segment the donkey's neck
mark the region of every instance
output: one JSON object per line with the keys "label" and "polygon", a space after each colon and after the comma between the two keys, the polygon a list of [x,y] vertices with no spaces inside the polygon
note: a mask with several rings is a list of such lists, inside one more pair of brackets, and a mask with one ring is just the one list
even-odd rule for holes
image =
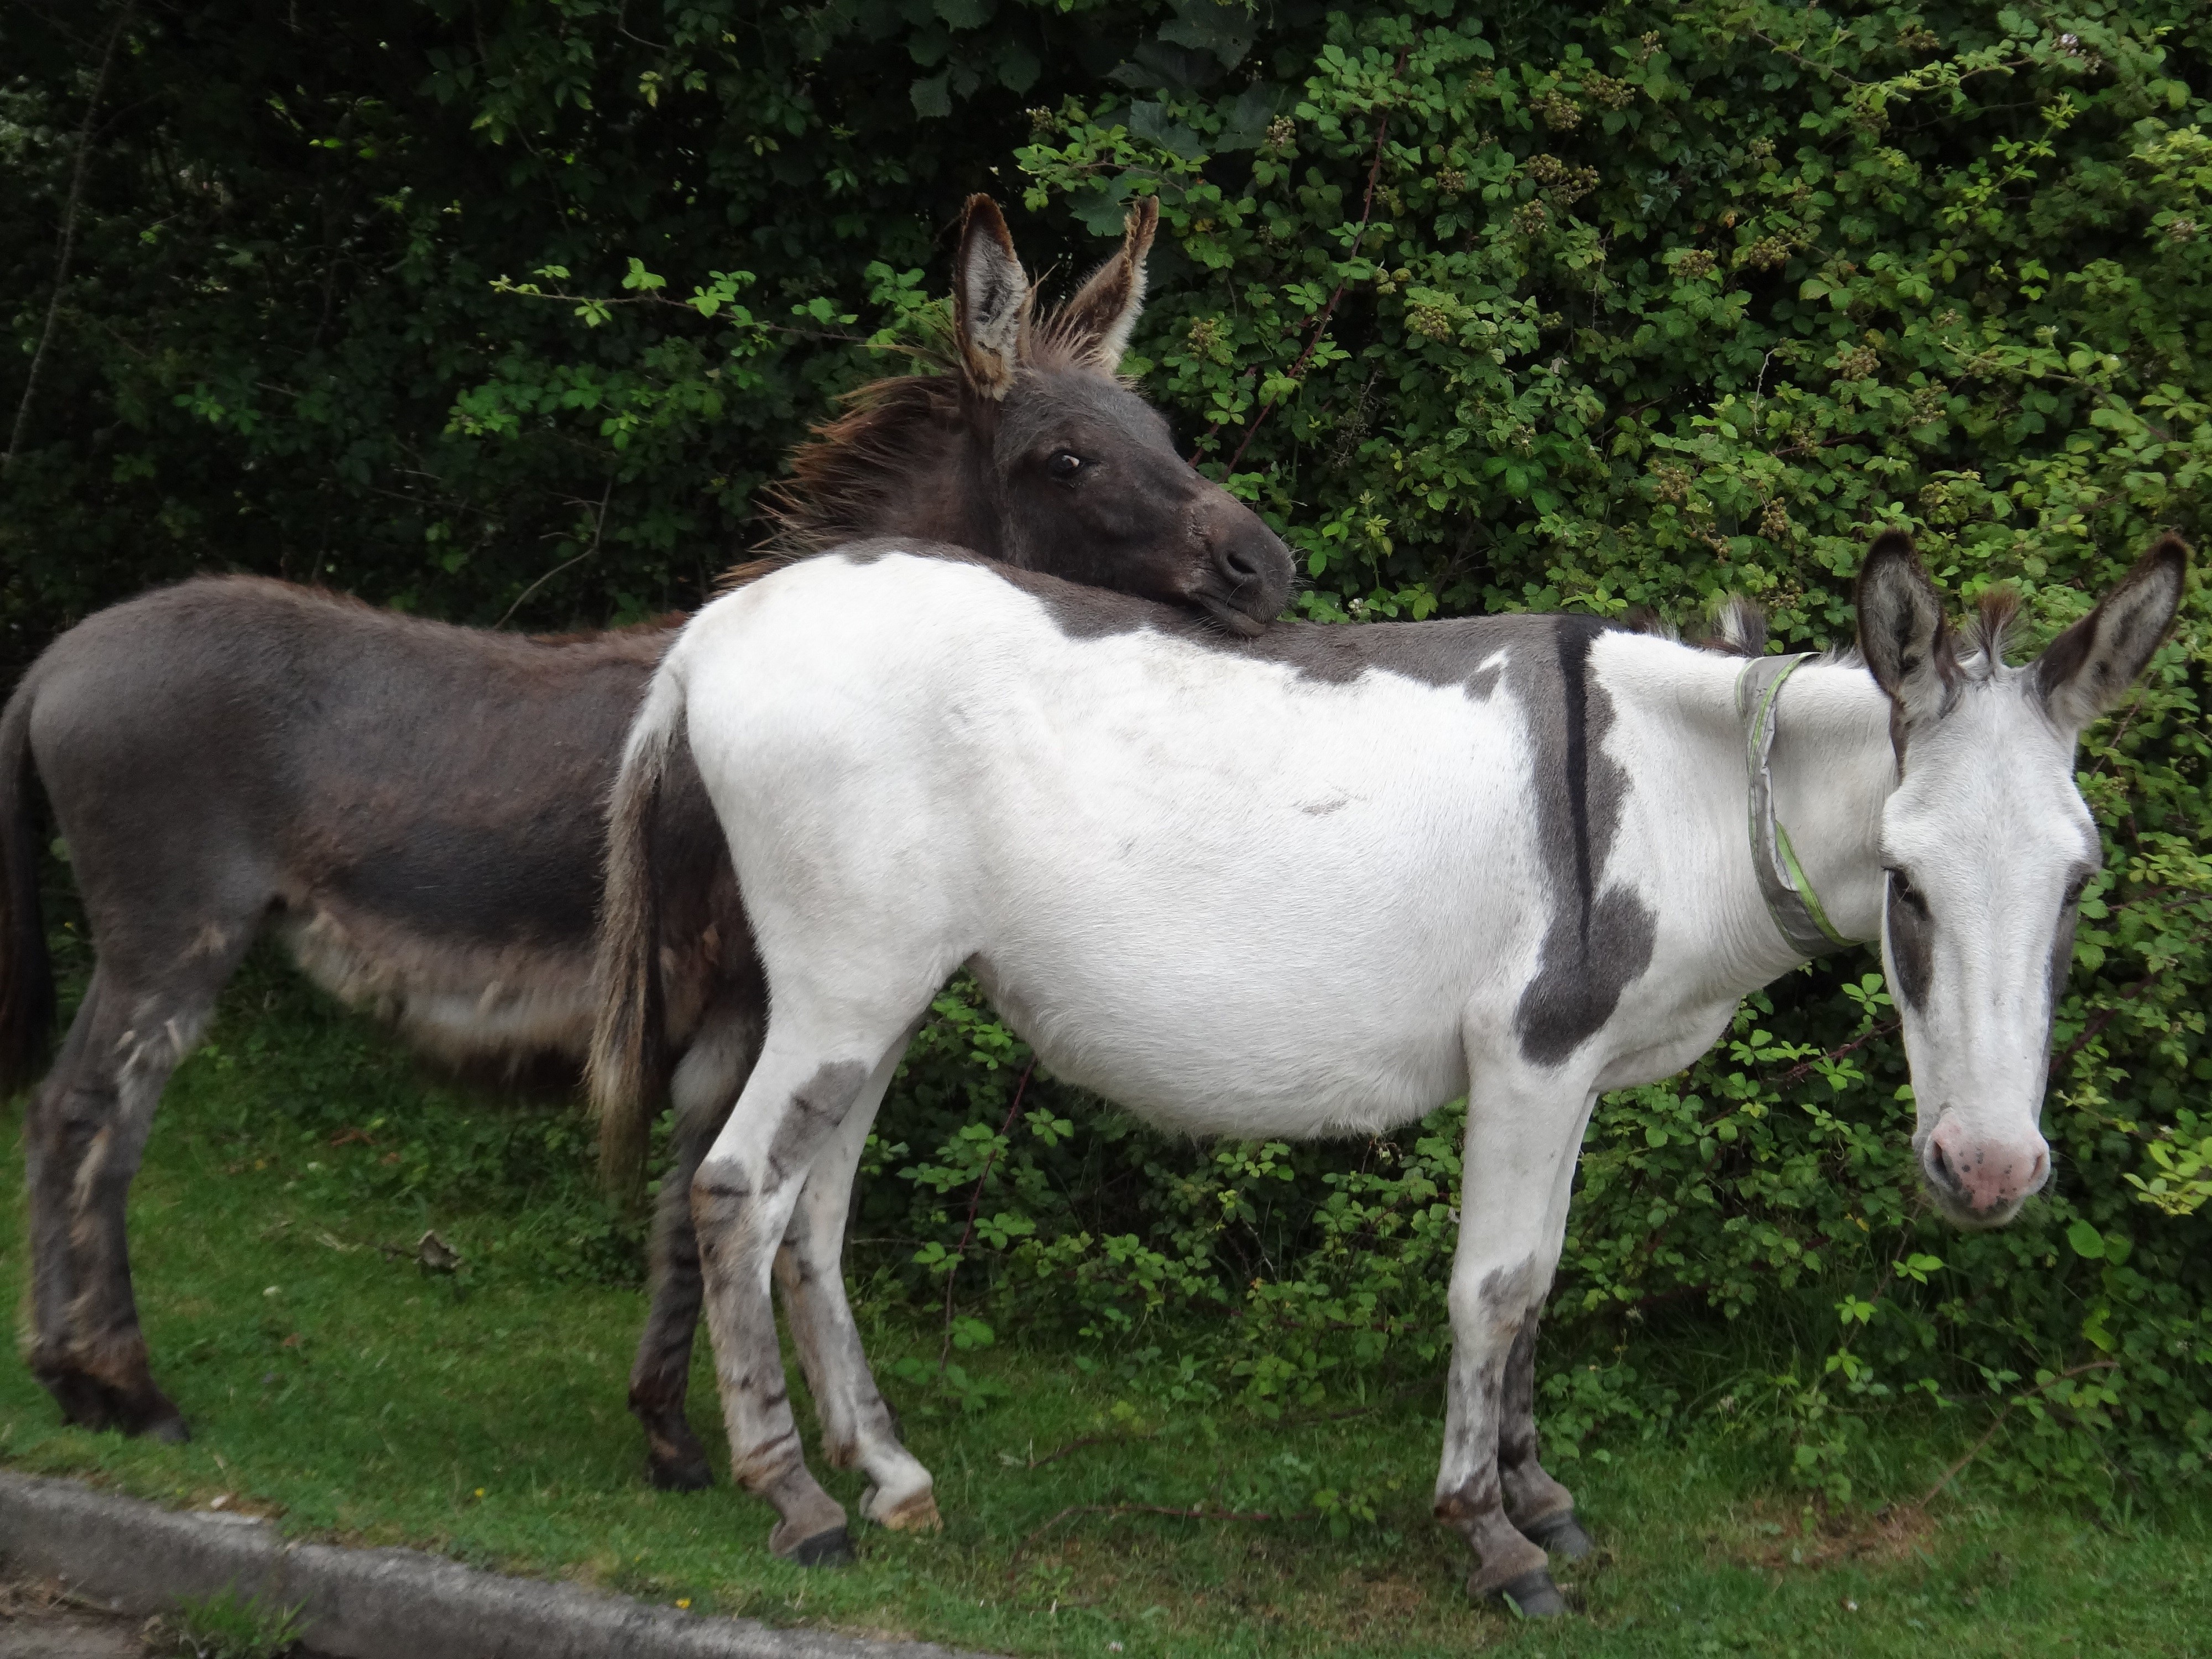
{"label": "donkey's neck", "polygon": [[[1623,693],[1672,734],[1645,767],[1641,784],[1668,802],[1658,820],[1674,825],[1656,878],[1676,902],[1695,909],[1705,951],[1695,978],[1707,994],[1729,1000],[1771,981],[1802,961],[1767,909],[1752,841],[1747,729],[1735,700],[1743,661],[1650,641],[1624,659]],[[1863,668],[1809,661],[1790,676],[1776,697],[1776,736],[1769,763],[1774,810],[1808,884],[1832,927],[1847,939],[1869,942],[1879,938],[1884,883],[1879,846],[1883,805],[1897,784],[1887,700]]]}
{"label": "donkey's neck", "polygon": [[1006,559],[988,453],[977,454],[979,445],[965,433],[939,431],[933,453],[921,453],[900,478],[885,489],[874,505],[867,535],[952,544],[992,559]]}
{"label": "donkey's neck", "polygon": [[1796,856],[1832,927],[1849,940],[1871,943],[1879,940],[1886,887],[1880,846],[1883,809],[1899,779],[1891,734],[1889,701],[1863,666],[1814,661],[1802,665],[1783,685],[1776,702],[1777,731],[1771,766],[1776,818],[1785,827]]}

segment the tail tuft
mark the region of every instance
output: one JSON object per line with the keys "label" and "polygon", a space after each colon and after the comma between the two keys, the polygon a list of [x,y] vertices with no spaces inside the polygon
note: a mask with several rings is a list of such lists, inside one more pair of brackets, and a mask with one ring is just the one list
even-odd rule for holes
{"label": "tail tuft", "polygon": [[664,1082],[665,1018],[654,832],[670,750],[684,735],[684,694],[680,682],[664,659],[631,731],[610,805],[606,879],[599,927],[595,972],[597,1013],[586,1077],[599,1128],[602,1177],[611,1192],[633,1200],[641,1193],[653,1109]]}
{"label": "tail tuft", "polygon": [[28,1085],[40,1071],[49,1050],[56,1004],[53,981],[40,899],[36,838],[29,809],[33,764],[27,738],[34,679],[27,676],[0,713],[0,1098]]}

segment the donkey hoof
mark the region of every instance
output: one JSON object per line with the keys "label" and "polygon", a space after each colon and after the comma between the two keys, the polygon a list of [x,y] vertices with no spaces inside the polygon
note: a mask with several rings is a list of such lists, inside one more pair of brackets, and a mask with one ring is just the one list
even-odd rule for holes
{"label": "donkey hoof", "polygon": [[848,1528],[842,1524],[802,1540],[787,1552],[779,1552],[784,1559],[800,1567],[829,1567],[849,1565],[854,1562],[855,1554]]}
{"label": "donkey hoof", "polygon": [[871,1486],[864,1492],[859,1506],[863,1516],[891,1531],[937,1531],[942,1528],[941,1516],[935,1503],[932,1486],[925,1486],[894,1504],[884,1504],[878,1488]]}
{"label": "donkey hoof", "polygon": [[143,1431],[145,1436],[164,1444],[179,1445],[189,1443],[192,1437],[188,1424],[179,1413],[173,1413],[146,1425]]}
{"label": "donkey hoof", "polygon": [[672,1492],[692,1492],[706,1490],[714,1485],[714,1474],[702,1452],[689,1455],[664,1455],[655,1451],[648,1454],[647,1474],[650,1484],[658,1490]]}
{"label": "donkey hoof", "polygon": [[1503,1602],[1511,1612],[1526,1620],[1565,1615],[1568,1610],[1565,1601],[1546,1568],[1537,1566],[1491,1591],[1493,1598]]}
{"label": "donkey hoof", "polygon": [[1588,1558],[1595,1546],[1578,1522],[1571,1507],[1541,1517],[1518,1528],[1525,1538],[1552,1553],[1573,1561]]}
{"label": "donkey hoof", "polygon": [[59,1406],[64,1424],[98,1433],[116,1426],[111,1399],[106,1390],[93,1380],[71,1371],[39,1378]]}

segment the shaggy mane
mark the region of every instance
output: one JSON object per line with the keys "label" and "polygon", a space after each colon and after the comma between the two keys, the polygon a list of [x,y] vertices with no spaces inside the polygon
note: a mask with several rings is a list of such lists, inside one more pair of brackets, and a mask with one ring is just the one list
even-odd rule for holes
{"label": "shaggy mane", "polygon": [[2007,585],[1989,589],[1979,598],[1975,614],[1966,627],[1966,641],[1971,651],[1980,655],[1972,670],[1978,678],[1989,678],[2003,666],[2006,641],[2021,608],[2018,592]]}
{"label": "shaggy mane", "polygon": [[[950,431],[959,422],[963,392],[962,379],[941,357],[931,353],[937,372],[881,379],[845,395],[845,412],[813,429],[814,435],[793,454],[789,477],[764,487],[762,508],[770,530],[756,550],[775,562],[805,556],[867,535],[884,520],[883,504],[908,486],[917,450],[927,448],[931,434]],[[757,558],[727,573],[721,586],[738,585],[759,573]]]}
{"label": "shaggy mane", "polygon": [[1768,638],[1768,622],[1764,608],[1740,596],[1724,596],[1715,605],[1703,629],[1686,637],[1650,605],[1636,605],[1624,619],[1628,629],[1714,653],[1749,658],[1764,655]]}

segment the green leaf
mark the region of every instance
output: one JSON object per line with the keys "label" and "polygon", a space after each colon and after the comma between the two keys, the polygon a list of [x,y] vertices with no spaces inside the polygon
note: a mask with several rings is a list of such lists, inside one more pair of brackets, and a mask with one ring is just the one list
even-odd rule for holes
{"label": "green leaf", "polygon": [[989,20],[995,9],[994,0],[934,0],[933,9],[938,17],[952,28],[964,30],[978,28]]}
{"label": "green leaf", "polygon": [[910,98],[916,114],[926,119],[948,118],[952,111],[947,87],[947,75],[941,74],[936,76],[916,80],[910,88]]}

